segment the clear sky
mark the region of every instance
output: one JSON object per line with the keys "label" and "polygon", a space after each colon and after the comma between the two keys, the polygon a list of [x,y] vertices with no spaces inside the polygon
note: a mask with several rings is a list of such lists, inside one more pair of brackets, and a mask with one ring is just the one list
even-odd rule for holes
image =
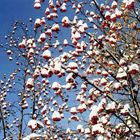
{"label": "clear sky", "polygon": [[[31,16],[33,19],[37,16],[39,16],[38,13],[39,15],[38,11],[35,10],[33,6],[34,0],[0,0],[0,44],[5,44],[4,36],[7,35],[8,32],[12,30],[12,24],[15,20],[22,21],[26,23],[28,23],[28,20]],[[4,73],[8,72],[10,75],[9,68],[11,68],[12,70],[11,65],[8,61],[8,57],[2,52],[0,52],[0,65],[1,63],[0,70],[0,80],[1,78],[1,74]]]}
{"label": "clear sky", "polygon": [[28,20],[29,17],[33,16],[35,11],[33,7],[33,4],[34,0],[0,0],[0,37],[6,33],[9,29],[10,27],[12,22],[16,20],[19,20],[24,21]]}

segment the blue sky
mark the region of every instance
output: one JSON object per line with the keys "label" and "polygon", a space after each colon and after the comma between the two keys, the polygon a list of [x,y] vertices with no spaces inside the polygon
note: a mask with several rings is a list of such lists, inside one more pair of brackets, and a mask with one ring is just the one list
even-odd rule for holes
{"label": "blue sky", "polygon": [[[38,11],[35,10],[33,6],[34,0],[0,0],[0,44],[5,44],[4,36],[7,35],[8,32],[12,30],[12,24],[15,20],[22,21],[26,23],[28,23],[28,20],[30,17],[35,18],[35,16],[37,16]],[[9,72],[8,73],[10,74],[9,68],[11,68],[11,63],[8,62],[8,58],[2,51],[0,54],[0,65],[1,63],[0,70],[0,77],[1,75],[1,74]],[[1,76],[0,78],[1,80]]]}
{"label": "blue sky", "polygon": [[[6,42],[6,40],[4,38],[5,34],[6,36],[8,32],[12,31],[12,25],[15,20],[22,21],[26,23],[28,23],[28,20],[31,16],[34,20],[35,18],[35,17],[39,16],[38,13],[39,12],[35,10],[33,6],[34,0],[0,0],[0,44],[5,44]],[[0,48],[0,80],[3,79],[2,76],[4,74],[6,74],[8,78],[11,73],[12,73],[15,66],[9,61],[7,56]],[[2,136],[0,132],[0,138],[1,140],[3,136]],[[10,98],[12,99],[11,96]]]}
{"label": "blue sky", "polygon": [[[28,18],[33,15],[34,15],[33,12],[35,11],[33,7],[33,0],[0,0],[0,44],[5,44],[4,36],[12,29],[12,24],[15,20],[28,21]],[[13,71],[14,66],[8,61],[8,57],[0,50],[0,81],[2,78],[2,76],[5,72],[7,76],[8,75]],[[1,132],[0,134],[0,139],[2,139]]]}
{"label": "blue sky", "polygon": [[0,0],[0,36],[5,34],[9,29],[11,25],[12,22],[16,20],[20,20],[24,21],[28,20],[28,18],[32,16],[33,14],[34,16],[35,9],[34,11],[33,4],[34,0]]}

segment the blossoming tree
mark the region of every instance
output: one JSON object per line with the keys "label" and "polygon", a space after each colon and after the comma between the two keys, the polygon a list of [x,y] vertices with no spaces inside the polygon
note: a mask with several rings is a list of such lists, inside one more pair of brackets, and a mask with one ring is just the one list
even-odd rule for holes
{"label": "blossoming tree", "polygon": [[[139,39],[140,33],[140,19],[139,15],[140,5],[140,0],[118,0],[114,1],[86,0],[51,0],[47,1],[43,0],[34,0],[34,8],[40,11],[44,11],[44,15],[34,20],[30,19],[31,24],[35,27],[28,29],[25,24],[18,22],[15,23],[13,34],[6,37],[12,48],[6,49],[7,53],[14,62],[15,59],[18,68],[11,78],[16,79],[16,83],[20,82],[21,87],[14,86],[20,91],[18,95],[18,104],[14,104],[17,108],[15,114],[8,114],[4,115],[5,106],[6,100],[9,95],[2,91],[1,100],[1,121],[3,128],[4,139],[13,138],[28,140],[26,139],[39,139],[60,140],[79,140],[90,140],[94,139],[103,140],[110,140],[114,139],[119,140],[140,138],[140,132],[140,71],[139,67],[140,57]],[[17,28],[23,29],[20,33],[22,37],[16,38],[18,32]],[[5,124],[9,122],[13,121],[8,129]],[[8,116],[13,116],[13,119],[7,119]],[[16,132],[13,135],[12,131]]]}

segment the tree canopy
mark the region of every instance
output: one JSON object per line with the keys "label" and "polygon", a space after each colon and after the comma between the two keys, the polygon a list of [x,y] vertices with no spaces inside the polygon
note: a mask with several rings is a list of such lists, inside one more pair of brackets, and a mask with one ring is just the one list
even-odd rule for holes
{"label": "tree canopy", "polygon": [[104,1],[96,0],[51,0],[47,1],[43,0],[34,0],[34,7],[39,13],[38,18],[34,19],[30,18],[29,23],[25,23],[18,21],[14,22],[13,29],[9,34],[5,36],[6,41],[6,45],[1,45],[1,49],[5,51],[15,67],[14,71],[8,79],[5,74],[0,83],[1,92],[0,97],[0,133],[5,140],[13,139],[24,140],[36,139],[51,140],[124,140],[139,139],[140,137],[140,65],[140,19],[139,15],[140,7],[140,0],[108,0]]}

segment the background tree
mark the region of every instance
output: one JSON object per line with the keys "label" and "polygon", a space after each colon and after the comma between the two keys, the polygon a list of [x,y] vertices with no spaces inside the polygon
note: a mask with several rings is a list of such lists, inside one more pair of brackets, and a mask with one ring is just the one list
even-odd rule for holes
{"label": "background tree", "polygon": [[[7,44],[6,51],[17,64],[15,73],[13,75],[15,81],[16,95],[18,98],[14,98],[9,107],[14,106],[13,111],[17,112],[12,114],[11,108],[8,113],[4,118],[5,108],[2,107],[8,103],[8,96],[13,97],[12,95],[7,94],[2,90],[1,98],[6,97],[5,100],[1,100],[1,122],[3,129],[4,138],[22,139],[25,135],[25,139],[35,138],[52,139],[64,139],[68,140],[73,139],[99,139],[114,139],[118,140],[123,139],[139,139],[140,135],[140,105],[139,84],[140,78],[139,61],[140,57],[139,38],[140,33],[139,24],[140,20],[139,13],[140,0],[107,1],[85,0],[87,1],[73,0],[59,0],[53,1],[35,0],[34,4],[34,8],[41,11],[45,10],[43,17],[36,18],[32,28],[32,19],[29,19],[31,27],[19,22],[15,22],[14,29],[10,35],[6,36],[9,43]],[[8,129],[6,126],[7,124],[13,124]],[[16,121],[17,126],[12,126]],[[15,86],[10,86],[13,90]],[[12,119],[15,114],[17,116]]]}

